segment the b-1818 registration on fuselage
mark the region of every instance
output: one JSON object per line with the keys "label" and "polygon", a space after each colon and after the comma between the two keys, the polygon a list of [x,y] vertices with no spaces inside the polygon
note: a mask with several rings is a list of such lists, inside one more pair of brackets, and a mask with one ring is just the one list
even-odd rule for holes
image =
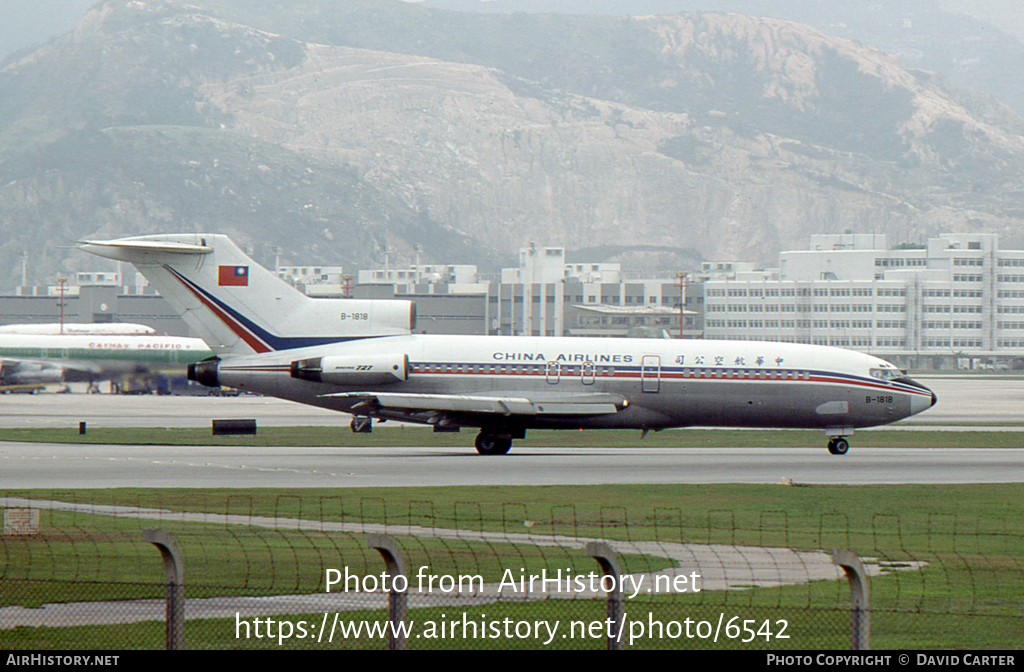
{"label": "b-1818 registration on fuselage", "polygon": [[190,378],[209,386],[223,385],[353,414],[353,431],[369,431],[373,419],[391,419],[430,424],[439,432],[478,427],[477,450],[484,454],[504,454],[528,429],[631,428],[647,431],[690,426],[816,428],[829,433],[828,451],[843,455],[849,447],[846,437],[856,428],[887,424],[921,412],[937,402],[934,394],[886,361],[859,352],[823,346],[747,341],[570,338],[558,337],[449,336],[415,334],[415,307],[408,301],[310,299],[258,265],[225,236],[213,234],[173,234],[81,243],[88,252],[133,263],[210,346],[216,357],[190,366]]}

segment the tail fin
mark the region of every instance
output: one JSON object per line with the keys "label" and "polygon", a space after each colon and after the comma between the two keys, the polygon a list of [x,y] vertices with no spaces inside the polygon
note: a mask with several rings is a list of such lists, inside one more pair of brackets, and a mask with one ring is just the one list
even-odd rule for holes
{"label": "tail fin", "polygon": [[415,310],[412,302],[389,300],[314,299],[306,296],[251,259],[226,236],[215,234],[168,234],[133,237],[107,241],[80,241],[79,248],[96,255],[131,262],[137,268],[217,355],[237,355],[283,350],[367,337],[409,334],[415,326]]}

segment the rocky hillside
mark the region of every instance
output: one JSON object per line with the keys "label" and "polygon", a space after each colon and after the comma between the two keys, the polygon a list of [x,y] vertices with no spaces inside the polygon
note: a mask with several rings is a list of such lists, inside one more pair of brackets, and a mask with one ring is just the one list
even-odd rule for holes
{"label": "rocky hillside", "polygon": [[[23,248],[40,275],[92,263],[65,249],[76,238],[178,230],[217,230],[238,238],[266,263],[278,245],[292,261],[342,263],[349,267],[380,263],[386,246],[395,264],[418,243],[431,261],[476,261],[486,266],[514,262],[517,247],[530,241],[581,250],[671,250],[651,257],[676,268],[702,257],[773,260],[779,249],[802,245],[810,233],[841,230],[878,231],[910,241],[945,230],[992,229],[1024,245],[1024,120],[993,99],[957,92],[926,73],[905,71],[893,57],[794,23],[736,15],[692,14],[632,18],[463,14],[386,1],[252,3],[241,0],[115,1],[95,6],[72,33],[0,64],[0,261],[13,270]],[[14,285],[14,269],[0,284]]]}

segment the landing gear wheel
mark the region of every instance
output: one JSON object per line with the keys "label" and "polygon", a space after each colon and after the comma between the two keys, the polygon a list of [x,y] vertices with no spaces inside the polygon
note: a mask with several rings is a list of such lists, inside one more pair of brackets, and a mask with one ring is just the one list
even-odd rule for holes
{"label": "landing gear wheel", "polygon": [[849,449],[849,443],[844,437],[835,437],[830,439],[827,446],[828,452],[833,455],[843,455],[847,453]]}
{"label": "landing gear wheel", "polygon": [[480,433],[476,438],[475,445],[478,452],[482,455],[500,455],[507,454],[511,447],[512,443],[511,439],[484,433]]}

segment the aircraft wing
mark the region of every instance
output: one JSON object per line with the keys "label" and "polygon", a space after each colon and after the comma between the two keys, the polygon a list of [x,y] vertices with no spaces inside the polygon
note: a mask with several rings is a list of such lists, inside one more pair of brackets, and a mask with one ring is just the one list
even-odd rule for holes
{"label": "aircraft wing", "polygon": [[614,414],[625,408],[629,402],[622,396],[610,394],[569,394],[553,395],[540,393],[528,396],[519,393],[483,395],[416,394],[408,393],[365,392],[332,393],[324,396],[344,402],[348,411],[357,415],[403,418],[433,423],[442,418],[481,415],[489,417],[503,416],[507,418],[533,416],[589,416]]}

